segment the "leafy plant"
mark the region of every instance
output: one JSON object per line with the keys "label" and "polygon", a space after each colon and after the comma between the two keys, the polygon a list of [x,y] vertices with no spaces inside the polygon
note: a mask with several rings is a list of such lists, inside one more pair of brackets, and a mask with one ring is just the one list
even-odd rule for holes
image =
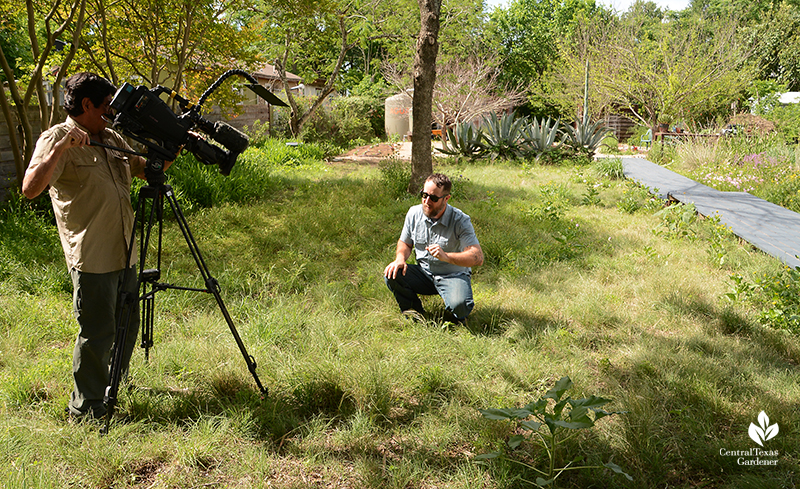
{"label": "leafy plant", "polygon": [[[623,413],[606,411],[601,408],[612,400],[592,395],[586,398],[576,399],[563,395],[574,386],[569,376],[563,377],[540,399],[521,408],[507,408],[479,410],[484,417],[491,420],[510,421],[526,433],[512,436],[507,442],[508,447],[513,450],[520,448],[526,441],[541,446],[547,453],[549,464],[544,470],[514,459],[508,459],[539,474],[535,481],[524,481],[539,487],[555,486],[556,479],[565,471],[587,469],[606,468],[623,475],[629,480],[634,480],[616,464],[609,462],[599,465],[572,465],[582,459],[577,456],[561,467],[557,467],[560,450],[568,440],[576,436],[579,430],[593,427],[597,421],[607,416]],[[503,456],[502,452],[497,451],[476,456],[476,460],[489,460]]]}
{"label": "leafy plant", "polygon": [[580,121],[576,121],[574,126],[570,125],[564,126],[565,142],[579,152],[587,154],[589,157],[593,157],[606,135],[612,132],[610,128],[604,126],[602,120],[591,122],[587,115]]}
{"label": "leafy plant", "polygon": [[800,332],[800,269],[787,267],[777,274],[771,275],[765,274],[751,282],[738,274],[732,275],[731,280],[734,284],[732,292],[725,295],[731,301],[745,300],[761,307],[759,314],[759,321],[763,324],[797,333]]}
{"label": "leafy plant", "polygon": [[694,204],[679,204],[666,207],[654,215],[662,218],[661,228],[654,230],[655,234],[670,238],[681,238],[696,239],[696,231],[690,226],[697,220],[697,210]]}
{"label": "leafy plant", "polygon": [[613,180],[620,180],[624,178],[624,171],[621,158],[615,157],[609,158],[598,158],[595,162],[593,166],[596,172],[600,177],[604,177]]}
{"label": "leafy plant", "polygon": [[445,154],[453,156],[465,156],[471,159],[475,159],[485,154],[486,150],[483,144],[483,135],[480,130],[476,130],[471,123],[459,123],[453,128],[447,128],[447,138],[441,142],[443,147],[438,150]]}
{"label": "leafy plant", "polygon": [[709,240],[708,252],[713,264],[721,268],[726,262],[728,251],[725,245],[726,238],[731,235],[731,228],[722,223],[719,215],[714,215],[707,219],[710,229],[711,234]]}
{"label": "leafy plant", "polygon": [[[523,125],[520,131],[523,142],[522,148],[525,152],[533,155],[535,159],[539,160],[543,155],[550,152],[554,149],[560,133],[560,121],[542,117],[541,121],[535,118],[530,122]],[[562,135],[560,143],[564,141],[564,136]]]}
{"label": "leafy plant", "polygon": [[657,195],[657,189],[651,189],[645,186],[641,186],[632,182],[628,182],[628,186],[623,192],[623,199],[616,204],[619,211],[631,214],[643,209],[654,211],[662,206],[663,202]]}
{"label": "leafy plant", "polygon": [[570,201],[570,196],[568,188],[562,184],[557,184],[550,182],[539,186],[539,190],[541,201],[532,207],[528,214],[537,219],[544,218],[553,221],[558,221],[562,216]]}
{"label": "leafy plant", "polygon": [[399,160],[383,160],[379,165],[381,187],[385,189],[387,195],[396,199],[402,199],[408,197],[407,187],[411,176],[411,169],[409,164]]}
{"label": "leafy plant", "polygon": [[581,202],[582,204],[587,206],[596,205],[600,205],[601,201],[599,196],[600,192],[601,183],[595,182],[590,180],[586,182],[586,191]]}
{"label": "leafy plant", "polygon": [[522,149],[520,143],[521,131],[525,124],[525,118],[516,118],[514,113],[507,114],[500,117],[493,116],[489,117],[484,116],[482,127],[484,134],[486,150],[493,160],[497,158],[510,159],[519,158],[522,154]]}

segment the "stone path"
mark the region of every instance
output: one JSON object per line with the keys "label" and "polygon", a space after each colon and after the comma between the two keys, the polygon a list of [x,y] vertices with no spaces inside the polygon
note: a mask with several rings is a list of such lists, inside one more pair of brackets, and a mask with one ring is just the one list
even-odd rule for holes
{"label": "stone path", "polygon": [[693,203],[701,215],[708,216],[719,215],[720,222],[728,226],[733,233],[765,252],[779,259],[788,266],[800,268],[800,214],[794,212],[751,195],[745,192],[723,192],[701,184],[642,158],[622,157],[624,175],[648,188],[662,198],[672,198],[683,203]]}

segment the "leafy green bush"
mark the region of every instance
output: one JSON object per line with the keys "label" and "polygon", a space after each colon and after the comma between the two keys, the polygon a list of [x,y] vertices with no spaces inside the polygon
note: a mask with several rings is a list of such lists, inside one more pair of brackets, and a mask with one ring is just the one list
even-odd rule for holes
{"label": "leafy green bush", "polygon": [[732,291],[725,296],[732,301],[747,301],[759,307],[759,321],[764,324],[775,328],[788,330],[796,334],[800,333],[800,270],[787,267],[777,274],[765,274],[750,281],[740,274],[731,275]]}
{"label": "leafy green bush", "polygon": [[211,207],[226,203],[241,203],[258,200],[275,192],[281,187],[281,181],[276,175],[318,165],[323,158],[325,152],[317,145],[291,142],[283,139],[268,139],[260,146],[250,146],[240,156],[230,175],[226,177],[220,174],[216,167],[206,166],[196,160],[192,154],[180,155],[166,173],[170,184],[187,211],[195,207]]}
{"label": "leafy green bush", "polygon": [[662,165],[668,164],[669,163],[676,159],[677,153],[675,145],[662,143],[664,142],[654,142],[647,154],[647,159],[652,162]]}
{"label": "leafy green bush", "polygon": [[407,190],[411,175],[411,167],[410,162],[406,162],[399,160],[384,160],[379,165],[381,186],[389,197],[396,199],[402,199],[409,196]]}
{"label": "leafy green bush", "polygon": [[619,142],[613,133],[608,133],[601,141],[599,148],[603,153],[608,154],[620,154],[619,146]]}
{"label": "leafy green bush", "polygon": [[626,141],[629,146],[644,146],[641,139],[647,133],[650,128],[642,125],[635,125],[633,131]]}
{"label": "leafy green bush", "polygon": [[640,210],[644,210],[653,211],[663,206],[663,201],[657,196],[657,192],[652,190],[647,187],[641,186],[633,182],[627,182],[627,186],[623,192],[623,199],[617,203],[617,207],[620,212],[631,214],[635,213]]}
{"label": "leafy green bush", "polygon": [[[318,143],[327,142],[343,147],[350,147],[364,144],[377,138],[385,137],[384,120],[384,104],[383,100],[367,96],[332,97],[329,104],[320,106],[302,128],[301,138],[306,142]],[[310,106],[311,100],[304,99],[304,104]]]}
{"label": "leafy green bush", "polygon": [[[558,467],[564,461],[560,458],[566,441],[575,436],[577,430],[592,428],[596,422],[605,417],[625,413],[605,411],[602,407],[612,400],[592,395],[586,398],[576,399],[564,395],[573,385],[571,378],[564,376],[547,393],[538,400],[521,408],[478,409],[485,418],[497,421],[510,421],[514,424],[516,433],[508,439],[507,446],[512,450],[525,449],[525,444],[541,447],[547,454],[549,463],[545,468],[541,469],[515,458],[509,460],[530,469],[538,475],[535,481],[524,481],[539,487],[554,487],[559,476],[569,470],[608,468],[632,481],[632,477],[624,472],[618,465],[609,462],[598,465],[577,466],[572,464],[581,457],[575,457],[565,465]],[[498,451],[476,456],[477,461],[494,459],[502,456],[503,452]]]}
{"label": "leafy green bush", "polygon": [[619,180],[624,179],[624,174],[622,160],[616,156],[612,158],[598,158],[593,164],[593,168],[600,177],[608,178],[612,180]]}

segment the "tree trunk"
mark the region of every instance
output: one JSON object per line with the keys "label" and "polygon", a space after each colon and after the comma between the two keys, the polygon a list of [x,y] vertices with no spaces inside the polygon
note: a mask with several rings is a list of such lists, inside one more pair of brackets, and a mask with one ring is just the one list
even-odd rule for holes
{"label": "tree trunk", "polygon": [[[0,86],[0,107],[2,108],[2,112],[7,123],[10,143],[15,164],[17,189],[21,189],[22,185],[22,181],[25,169],[23,166],[23,158],[18,144],[16,131],[11,114],[10,106],[7,99],[4,87]],[[4,56],[2,51],[0,48],[0,56]]]}
{"label": "tree trunk", "polygon": [[432,103],[436,74],[436,60],[439,48],[438,37],[440,22],[439,18],[442,0],[418,0],[421,19],[421,26],[414,63],[414,90],[412,106],[413,116],[412,139],[412,174],[408,188],[409,193],[414,193],[420,190],[422,183],[433,171],[432,166],[431,143]]}

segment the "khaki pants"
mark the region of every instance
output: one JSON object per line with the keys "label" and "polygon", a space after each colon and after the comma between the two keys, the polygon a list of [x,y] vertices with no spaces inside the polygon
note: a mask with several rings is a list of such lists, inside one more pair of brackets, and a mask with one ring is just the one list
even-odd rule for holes
{"label": "khaki pants", "polygon": [[124,270],[100,274],[85,273],[72,269],[71,274],[74,287],[73,307],[75,316],[80,328],[73,354],[73,368],[74,388],[69,404],[69,411],[76,415],[104,416],[106,411],[103,400],[110,377],[110,366],[116,331],[117,313],[122,306],[118,301],[120,292],[123,288],[131,293],[133,300],[122,366],[123,377],[127,372],[131,356],[137,341],[140,320],[139,313],[136,268],[131,268],[123,285]]}

